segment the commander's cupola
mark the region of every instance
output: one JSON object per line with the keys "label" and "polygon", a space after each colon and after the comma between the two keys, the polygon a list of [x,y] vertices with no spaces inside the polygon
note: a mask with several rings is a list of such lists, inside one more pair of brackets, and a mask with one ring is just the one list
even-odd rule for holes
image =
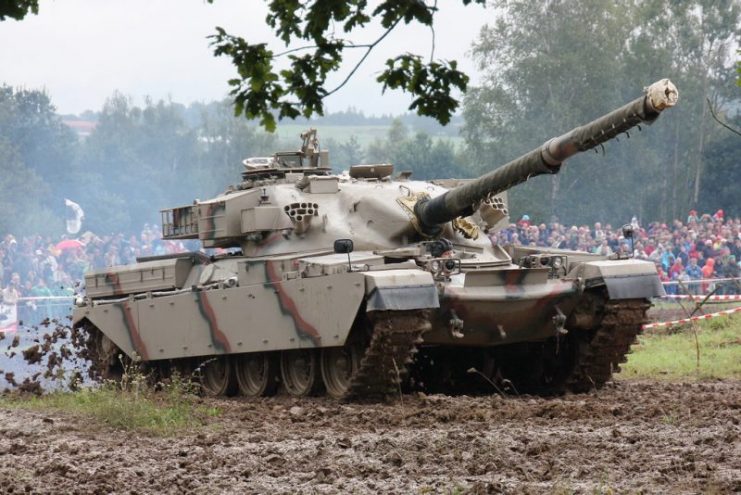
{"label": "commander's cupola", "polygon": [[242,173],[243,184],[240,189],[254,187],[256,181],[267,179],[278,179],[285,178],[291,174],[310,175],[327,175],[331,173],[331,169],[328,151],[320,149],[316,128],[300,134],[302,141],[301,150],[278,152],[271,157],[262,157],[248,158],[242,161],[245,169]]}

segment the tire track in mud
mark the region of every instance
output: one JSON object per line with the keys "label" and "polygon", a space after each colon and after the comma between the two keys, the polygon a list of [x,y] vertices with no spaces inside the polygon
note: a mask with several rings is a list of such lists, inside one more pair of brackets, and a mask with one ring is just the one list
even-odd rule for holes
{"label": "tire track in mud", "polygon": [[598,491],[657,493],[731,493],[741,491],[741,381],[682,384],[620,382],[595,393],[554,398],[529,397],[405,396],[402,404],[344,404],[327,399],[297,400],[285,397],[257,400],[203,400],[206,405],[220,407],[224,412],[209,425],[168,438],[151,438],[146,434],[91,427],[89,420],[47,412],[0,408],[0,485],[6,493],[215,493],[432,493],[458,491],[465,493],[552,493],[556,491],[591,493]]}

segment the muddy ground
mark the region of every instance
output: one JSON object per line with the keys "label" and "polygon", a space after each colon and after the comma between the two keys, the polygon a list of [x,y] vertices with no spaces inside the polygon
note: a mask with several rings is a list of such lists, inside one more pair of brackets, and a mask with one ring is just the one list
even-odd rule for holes
{"label": "muddy ground", "polygon": [[224,411],[205,426],[167,439],[97,426],[87,419],[57,413],[0,408],[0,493],[611,493],[741,493],[741,381],[689,384],[618,382],[597,393],[556,398],[405,396],[402,404],[384,405],[341,404],[327,399],[299,400],[282,397],[260,400],[207,400]]}

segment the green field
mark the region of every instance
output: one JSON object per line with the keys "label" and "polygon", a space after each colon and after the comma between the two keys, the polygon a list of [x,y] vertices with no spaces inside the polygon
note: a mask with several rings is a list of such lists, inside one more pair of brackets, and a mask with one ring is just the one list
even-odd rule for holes
{"label": "green field", "polygon": [[694,333],[691,326],[687,325],[668,331],[664,329],[660,332],[648,333],[641,336],[626,364],[622,365],[622,372],[616,376],[620,379],[641,379],[674,381],[716,379],[741,379],[741,315],[732,315],[700,322],[697,326],[697,341],[699,345],[699,367],[697,357],[697,347]]}

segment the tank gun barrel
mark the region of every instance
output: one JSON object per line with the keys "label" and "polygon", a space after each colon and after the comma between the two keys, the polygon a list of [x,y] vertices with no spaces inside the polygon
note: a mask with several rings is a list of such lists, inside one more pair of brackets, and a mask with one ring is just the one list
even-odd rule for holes
{"label": "tank gun barrel", "polygon": [[421,231],[431,236],[439,232],[440,225],[459,217],[471,214],[477,204],[490,196],[504,191],[537,175],[558,173],[563,162],[577,153],[589,150],[642,123],[652,123],[663,110],[676,104],[678,97],[677,88],[667,79],[662,79],[646,88],[643,96],[593,121],[547,141],[541,146],[498,168],[468,183],[448,191],[442,195],[431,199],[417,202],[414,209]]}

